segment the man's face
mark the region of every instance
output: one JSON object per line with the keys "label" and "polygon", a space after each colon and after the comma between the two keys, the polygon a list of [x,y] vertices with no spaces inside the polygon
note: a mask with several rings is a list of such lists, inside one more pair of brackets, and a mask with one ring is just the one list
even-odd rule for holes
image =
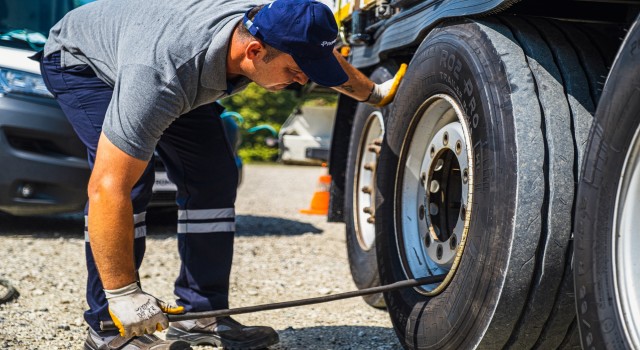
{"label": "man's face", "polygon": [[277,91],[282,89],[295,82],[303,85],[307,83],[309,79],[302,71],[290,55],[282,53],[276,56],[267,62],[260,58],[254,61],[255,70],[253,75],[249,78],[262,87],[270,91]]}

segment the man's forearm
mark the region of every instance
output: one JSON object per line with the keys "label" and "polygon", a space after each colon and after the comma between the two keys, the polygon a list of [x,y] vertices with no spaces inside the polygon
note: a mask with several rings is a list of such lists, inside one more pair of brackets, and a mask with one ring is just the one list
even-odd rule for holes
{"label": "man's forearm", "polygon": [[130,197],[132,188],[147,166],[148,162],[136,159],[126,154],[110,142],[105,135],[101,134],[96,154],[96,159],[88,186],[89,202],[88,224],[89,240],[93,254],[103,285],[104,289],[115,289],[123,287],[136,281],[134,257],[134,234],[133,211]]}
{"label": "man's forearm", "polygon": [[373,88],[374,84],[372,81],[361,72],[350,64],[334,49],[334,54],[337,58],[343,69],[349,78],[347,82],[339,86],[332,87],[334,89],[359,101],[363,101],[367,100]]}
{"label": "man's forearm", "polygon": [[107,190],[99,190],[90,197],[89,205],[88,226],[90,243],[93,254],[103,285],[105,289],[115,289],[128,285],[136,280],[133,249],[134,235],[133,213],[130,195],[111,193]]}

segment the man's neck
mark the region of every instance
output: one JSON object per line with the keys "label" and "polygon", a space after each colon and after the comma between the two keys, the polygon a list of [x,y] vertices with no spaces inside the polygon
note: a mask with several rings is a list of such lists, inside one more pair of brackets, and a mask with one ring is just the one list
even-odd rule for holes
{"label": "man's neck", "polygon": [[244,53],[244,46],[238,37],[237,28],[233,32],[231,36],[230,41],[228,48],[226,64],[226,80],[232,80],[244,75],[241,65],[242,60]]}

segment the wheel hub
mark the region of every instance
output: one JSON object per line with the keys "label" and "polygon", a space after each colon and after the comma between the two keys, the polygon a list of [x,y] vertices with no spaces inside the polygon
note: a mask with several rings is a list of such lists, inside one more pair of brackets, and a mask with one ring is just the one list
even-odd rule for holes
{"label": "wheel hub", "polygon": [[453,277],[463,252],[466,240],[471,209],[473,181],[471,144],[469,128],[465,116],[455,100],[447,95],[435,95],[424,103],[414,117],[410,136],[402,147],[401,158],[402,169],[397,189],[396,205],[397,221],[401,229],[397,231],[398,248],[403,261],[403,267],[408,277],[413,278],[447,274],[443,283],[424,286],[417,289],[422,294],[435,295],[444,289]]}
{"label": "wheel hub", "polygon": [[[428,229],[424,238],[428,256],[438,265],[449,269],[454,260],[458,245],[458,237],[461,237],[464,224],[464,207],[462,203],[463,180],[462,173],[468,173],[468,168],[461,169],[461,164],[467,164],[466,153],[461,151],[464,137],[460,123],[453,122],[440,129],[433,138],[428,158],[425,165],[428,169],[424,185],[425,192],[424,203],[428,213],[424,219]],[[454,140],[455,144],[450,144],[449,139]]]}
{"label": "wheel hub", "polygon": [[360,245],[363,250],[368,251],[373,247],[375,240],[375,170],[384,132],[383,116],[379,111],[375,111],[368,117],[363,130],[363,135],[358,154],[354,188],[359,189],[354,194],[354,204],[355,218],[357,219],[356,228],[356,234]]}

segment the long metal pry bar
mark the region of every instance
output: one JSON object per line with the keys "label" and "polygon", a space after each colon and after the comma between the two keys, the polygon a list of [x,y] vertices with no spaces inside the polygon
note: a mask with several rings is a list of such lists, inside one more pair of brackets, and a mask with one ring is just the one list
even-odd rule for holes
{"label": "long metal pry bar", "polygon": [[[168,314],[166,315],[170,322],[199,319],[213,317],[220,317],[264,311],[316,304],[367,295],[391,291],[406,288],[414,287],[442,282],[445,278],[446,274],[442,274],[422,278],[400,281],[386,285],[341,293],[325,296],[289,301],[244,307],[211,311],[197,312],[191,312],[180,314]],[[111,321],[101,321],[100,327],[103,331],[112,330],[116,330],[115,324]]]}

